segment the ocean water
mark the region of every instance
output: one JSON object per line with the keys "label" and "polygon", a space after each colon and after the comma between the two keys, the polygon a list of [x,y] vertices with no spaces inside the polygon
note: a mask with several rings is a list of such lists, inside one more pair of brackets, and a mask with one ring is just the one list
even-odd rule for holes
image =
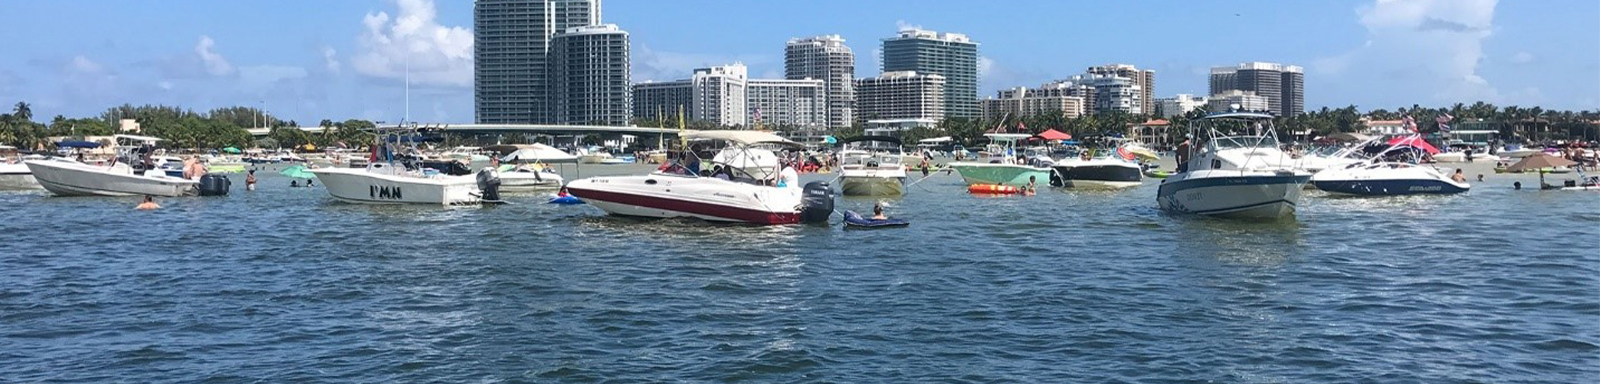
{"label": "ocean water", "polygon": [[[1466,195],[1344,199],[1309,192],[1294,221],[1247,223],[1169,215],[1155,208],[1156,181],[1119,193],[1048,189],[1033,197],[968,196],[958,176],[935,175],[888,202],[890,215],[912,221],[909,228],[861,231],[828,224],[763,227],[609,217],[592,207],[542,205],[549,195],[512,195],[513,205],[465,208],[360,206],[335,202],[320,188],[287,188],[287,179],[268,175],[257,192],[235,188],[228,197],[162,199],[163,210],[136,213],[133,198],[60,198],[37,192],[0,192],[0,382],[783,382],[1103,382],[1190,383],[1416,382],[1585,383],[1600,378],[1600,193],[1512,191],[1510,182],[1536,183],[1531,176],[1492,175]],[[642,166],[586,167],[585,174],[641,172]],[[867,212],[876,200],[847,198],[838,207]]]}

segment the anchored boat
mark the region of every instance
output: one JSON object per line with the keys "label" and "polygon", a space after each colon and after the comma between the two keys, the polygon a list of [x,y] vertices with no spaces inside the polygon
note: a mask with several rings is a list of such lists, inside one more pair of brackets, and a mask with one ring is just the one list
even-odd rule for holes
{"label": "anchored boat", "polygon": [[842,190],[845,196],[896,196],[904,193],[905,167],[900,163],[904,155],[899,138],[883,136],[859,136],[840,141],[840,162]]}
{"label": "anchored boat", "polygon": [[363,168],[322,168],[310,169],[331,196],[342,202],[362,204],[414,204],[459,205],[477,204],[481,202],[480,190],[475,177],[445,175],[425,169],[418,156],[398,156],[393,153],[393,149],[409,142],[411,153],[416,153],[414,143],[425,140],[422,130],[414,126],[409,128],[397,128],[379,131],[378,159]]}
{"label": "anchored boat", "polygon": [[963,178],[967,184],[984,184],[1025,185],[1031,180],[1040,183],[1048,182],[1052,169],[1040,159],[1017,160],[1014,155],[1016,150],[1015,145],[1017,141],[1027,139],[1033,135],[1025,134],[991,133],[986,135],[992,142],[980,156],[978,161],[955,162],[950,164]]}
{"label": "anchored boat", "polygon": [[1311,174],[1294,167],[1293,160],[1279,149],[1280,144],[1275,135],[1271,115],[1241,112],[1227,112],[1209,115],[1191,123],[1189,133],[1204,140],[1202,148],[1179,172],[1164,179],[1158,190],[1157,202],[1162,209],[1173,212],[1233,218],[1260,219],[1276,219],[1292,215],[1300,200],[1303,185],[1309,181]]}

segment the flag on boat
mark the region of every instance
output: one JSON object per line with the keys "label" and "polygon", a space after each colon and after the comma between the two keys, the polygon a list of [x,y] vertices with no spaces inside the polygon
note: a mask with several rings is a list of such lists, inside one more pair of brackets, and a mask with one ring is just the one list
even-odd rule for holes
{"label": "flag on boat", "polygon": [[1028,130],[1024,122],[1020,121],[1019,120],[1018,125],[1019,132],[1025,133],[1029,131]]}
{"label": "flag on boat", "polygon": [[1451,128],[1450,128],[1448,124],[1453,118],[1453,116],[1447,113],[1440,115],[1436,117],[1435,121],[1438,125],[1441,132],[1449,132]]}
{"label": "flag on boat", "polygon": [[1420,133],[1414,119],[1409,115],[1405,115],[1402,120],[1402,127],[1414,133]]}

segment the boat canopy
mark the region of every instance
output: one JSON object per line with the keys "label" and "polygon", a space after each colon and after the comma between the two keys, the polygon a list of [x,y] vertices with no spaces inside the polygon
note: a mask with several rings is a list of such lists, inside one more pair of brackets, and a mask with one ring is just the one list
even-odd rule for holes
{"label": "boat canopy", "polygon": [[954,141],[952,137],[946,136],[942,137],[931,138],[919,140],[919,143],[932,144],[949,142]]}
{"label": "boat canopy", "polygon": [[510,163],[525,162],[577,162],[578,158],[559,149],[543,144],[532,144],[530,145],[515,145],[515,150],[501,157],[501,161]]}
{"label": "boat canopy", "polygon": [[839,141],[838,144],[842,146],[850,143],[861,142],[885,142],[894,144],[896,146],[902,145],[902,142],[899,138],[887,136],[856,136]]}
{"label": "boat canopy", "polygon": [[152,143],[165,140],[160,138],[148,136],[131,135],[123,134],[114,135],[114,139],[123,139],[135,141]]}
{"label": "boat canopy", "polygon": [[1215,113],[1204,116],[1202,119],[1265,119],[1269,120],[1273,119],[1273,116],[1269,114],[1252,112],[1223,112],[1219,113]]}
{"label": "boat canopy", "polygon": [[1023,134],[1019,133],[1015,134],[1009,133],[987,133],[983,135],[989,138],[993,141],[1004,142],[1013,142],[1028,139],[1034,135],[1028,134]]}
{"label": "boat canopy", "polygon": [[64,140],[56,143],[56,147],[69,148],[97,148],[101,146],[100,143],[91,141],[71,140]]}
{"label": "boat canopy", "polygon": [[767,144],[775,144],[793,146],[800,146],[802,145],[771,133],[759,131],[727,130],[717,130],[715,131],[686,131],[682,137],[688,140],[723,140],[742,145]]}
{"label": "boat canopy", "polygon": [[1046,140],[1070,140],[1073,138],[1072,135],[1058,131],[1054,129],[1050,129],[1041,133],[1036,136]]}

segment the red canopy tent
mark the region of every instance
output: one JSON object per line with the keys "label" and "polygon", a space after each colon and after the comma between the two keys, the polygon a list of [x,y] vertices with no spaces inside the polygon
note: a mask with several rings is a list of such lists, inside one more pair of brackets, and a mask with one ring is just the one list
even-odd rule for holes
{"label": "red canopy tent", "polygon": [[1048,140],[1072,140],[1072,135],[1058,131],[1053,129],[1048,130],[1040,133],[1036,136],[1043,139]]}
{"label": "red canopy tent", "polygon": [[1433,155],[1438,154],[1440,151],[1417,135],[1412,135],[1410,136],[1404,136],[1391,139],[1388,144],[1392,146],[1399,145],[1406,145],[1426,151],[1428,154]]}

